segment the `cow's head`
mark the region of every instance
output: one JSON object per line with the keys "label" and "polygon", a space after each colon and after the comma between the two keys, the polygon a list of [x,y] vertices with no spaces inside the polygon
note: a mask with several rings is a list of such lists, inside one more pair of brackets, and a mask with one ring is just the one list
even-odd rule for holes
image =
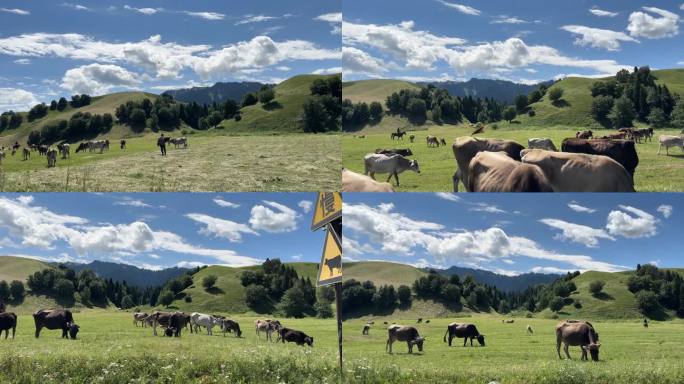
{"label": "cow's head", "polygon": [[304,339],[305,343],[309,346],[311,347],[313,346],[314,338],[309,336],[306,336]]}
{"label": "cow's head", "polygon": [[410,342],[412,345],[416,345],[418,348],[419,352],[423,352],[423,344],[425,340],[425,337],[418,337]]}
{"label": "cow's head", "polygon": [[176,332],[176,329],[173,327],[167,327],[165,330],[165,336],[169,337],[173,337]]}
{"label": "cow's head", "polygon": [[73,323],[68,323],[67,326],[70,338],[72,339],[76,339],[77,337],[78,331],[79,333],[80,328],[77,324]]}
{"label": "cow's head", "polygon": [[480,346],[484,347],[485,345],[485,339],[484,335],[479,335],[477,338],[478,343],[479,341]]}
{"label": "cow's head", "polygon": [[599,348],[601,344],[599,343],[591,343],[591,344],[584,346],[582,346],[582,349],[589,352],[593,361],[599,361]]}
{"label": "cow's head", "polygon": [[420,170],[419,165],[417,160],[411,160],[410,165],[410,169],[417,173],[420,173]]}

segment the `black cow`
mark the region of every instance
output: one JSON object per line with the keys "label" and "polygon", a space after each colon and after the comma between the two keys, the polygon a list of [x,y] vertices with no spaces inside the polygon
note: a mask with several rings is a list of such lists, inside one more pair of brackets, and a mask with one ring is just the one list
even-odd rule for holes
{"label": "black cow", "polygon": [[233,320],[227,319],[221,319],[221,320],[220,324],[224,337],[226,332],[234,332],[236,336],[237,337],[241,337],[242,333],[240,329],[239,323]]}
{"label": "black cow", "polygon": [[470,345],[473,346],[473,339],[476,338],[481,346],[485,347],[485,340],[484,335],[480,334],[474,324],[452,323],[448,325],[447,330],[444,336],[444,342],[447,342],[447,334],[448,336],[448,343],[451,347],[453,337],[457,337],[460,338],[464,338],[464,342],[463,346],[465,347],[468,339],[470,339]]}
{"label": "black cow", "polygon": [[590,154],[595,155],[601,155],[609,157],[623,166],[629,174],[633,176],[636,168],[638,166],[639,160],[634,141],[630,140],[620,140],[598,139],[589,140],[587,139],[577,139],[569,138],[562,141],[561,150],[565,152]]}
{"label": "black cow", "polygon": [[329,268],[331,274],[333,273],[333,269],[338,268],[336,269],[341,269],[341,255],[336,256],[336,257],[329,259],[325,261],[325,265]]}
{"label": "black cow", "polygon": [[281,328],[279,331],[280,338],[283,343],[288,342],[295,342],[297,345],[302,346],[305,344],[311,347],[313,346],[313,341],[314,341],[313,337],[308,336],[304,332],[287,328]]}
{"label": "black cow", "polygon": [[396,148],[392,149],[376,149],[375,152],[377,154],[381,154],[390,155],[397,154],[401,155],[405,157],[413,155],[412,151],[408,148]]}
{"label": "black cow", "polygon": [[17,317],[15,313],[9,312],[2,312],[0,315],[0,336],[2,333],[2,331],[5,331],[5,339],[8,339],[9,330],[12,329],[12,340],[15,336],[17,321]]}
{"label": "black cow", "polygon": [[74,323],[72,312],[68,310],[58,309],[54,309],[52,310],[42,310],[36,311],[33,315],[36,329],[35,332],[35,337],[38,338],[43,327],[50,330],[62,329],[62,338],[67,338],[76,339],[80,327]]}
{"label": "black cow", "polygon": [[122,139],[120,141],[120,149],[122,149],[122,150],[126,148],[126,140]]}

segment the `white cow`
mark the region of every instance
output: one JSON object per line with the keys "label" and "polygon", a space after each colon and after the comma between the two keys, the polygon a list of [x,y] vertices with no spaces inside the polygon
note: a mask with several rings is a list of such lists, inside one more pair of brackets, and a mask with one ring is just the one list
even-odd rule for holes
{"label": "white cow", "polygon": [[341,192],[394,192],[393,187],[388,183],[377,182],[369,177],[344,169],[342,171],[342,185]]}
{"label": "white cow", "polygon": [[267,319],[265,320],[259,319],[255,321],[255,331],[258,339],[261,331],[266,333],[266,337],[268,341],[272,341],[272,333],[278,331],[282,328],[282,324],[277,320],[273,320]]}
{"label": "white cow", "polygon": [[556,151],[557,153],[557,149],[554,144],[552,140],[548,138],[532,138],[528,139],[528,147],[531,149],[540,149],[552,151]]}
{"label": "white cow", "polygon": [[656,155],[659,155],[662,147],[664,146],[666,149],[666,155],[669,155],[669,147],[678,147],[684,151],[684,140],[681,136],[665,135],[659,135],[659,149]]}
{"label": "white cow", "polygon": [[393,175],[394,175],[398,187],[399,184],[398,174],[407,170],[411,170],[417,173],[420,173],[419,165],[417,160],[410,160],[400,155],[392,155],[376,154],[367,154],[364,158],[365,170],[364,174],[369,176],[374,179],[375,173],[385,173],[389,174],[387,181],[388,183]]}
{"label": "white cow", "polygon": [[213,335],[213,327],[219,324],[220,320],[210,315],[198,313],[191,313],[191,325],[194,329],[195,333],[199,333],[200,326],[207,328],[207,335]]}

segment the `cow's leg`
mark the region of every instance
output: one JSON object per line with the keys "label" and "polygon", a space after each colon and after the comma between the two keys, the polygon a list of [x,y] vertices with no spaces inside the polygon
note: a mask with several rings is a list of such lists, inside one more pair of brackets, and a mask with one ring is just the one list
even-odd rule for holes
{"label": "cow's leg", "polygon": [[458,186],[460,177],[460,173],[458,169],[457,169],[453,176],[452,175],[453,187],[454,192],[458,192]]}
{"label": "cow's leg", "polygon": [[35,338],[39,338],[40,332],[42,328],[42,326],[37,324],[36,325]]}
{"label": "cow's leg", "polygon": [[408,348],[408,353],[411,354],[412,354],[412,350],[413,346],[411,342],[409,341],[407,342]]}
{"label": "cow's leg", "polygon": [[569,345],[570,344],[566,343],[564,345],[564,351],[568,359],[572,359],[571,358],[568,351],[569,347]]}
{"label": "cow's leg", "polygon": [[68,338],[66,339],[70,338],[68,336],[68,329],[65,325],[62,329],[63,333],[62,334],[62,338]]}
{"label": "cow's leg", "polygon": [[399,186],[398,174],[395,170],[394,176],[397,183],[397,186]]}
{"label": "cow's leg", "polygon": [[375,180],[375,172],[370,172],[369,174],[372,179]]}
{"label": "cow's leg", "polygon": [[452,345],[452,341],[453,337],[450,333],[449,338],[449,340],[448,345],[450,346]]}
{"label": "cow's leg", "polygon": [[468,338],[466,337],[465,336],[464,341],[463,347],[466,347],[466,345]]}

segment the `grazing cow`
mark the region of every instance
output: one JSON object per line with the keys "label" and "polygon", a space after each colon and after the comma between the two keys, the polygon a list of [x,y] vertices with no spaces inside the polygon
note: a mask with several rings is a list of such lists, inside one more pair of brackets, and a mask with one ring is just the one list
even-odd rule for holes
{"label": "grazing cow", "polygon": [[30,159],[30,149],[24,147],[22,152],[23,154],[23,160],[25,161]]}
{"label": "grazing cow", "polygon": [[406,157],[414,155],[410,149],[406,148],[403,149],[397,148],[394,149],[376,149],[374,153],[379,154],[391,155],[398,154]]}
{"label": "grazing cow", "polygon": [[438,139],[434,136],[429,135],[427,136],[426,137],[426,142],[428,147],[439,147],[440,144]]}
{"label": "grazing cow", "polygon": [[423,345],[426,338],[420,336],[416,328],[411,326],[391,325],[388,329],[388,339],[386,345],[386,351],[388,350],[391,355],[392,353],[392,344],[396,341],[403,341],[407,342],[409,355],[413,353],[413,346],[417,345],[419,353],[423,351]]}
{"label": "grazing cow", "polygon": [[292,329],[286,328],[281,328],[278,330],[279,334],[279,338],[283,343],[288,342],[293,342],[300,346],[307,345],[311,348],[313,346],[314,338],[305,334],[304,332]]}
{"label": "grazing cow", "polygon": [[647,327],[648,329],[649,323],[647,318],[644,318],[643,325],[646,329]]}
{"label": "grazing cow", "polygon": [[473,347],[473,339],[477,339],[478,343],[483,347],[485,346],[485,339],[484,335],[480,334],[475,325],[474,324],[458,323],[452,323],[448,325],[448,326],[444,336],[444,342],[447,342],[447,334],[448,336],[448,345],[451,346],[453,338],[464,338],[464,342],[463,346],[465,347],[468,339],[470,339],[470,346]]}
{"label": "grazing cow", "polygon": [[229,333],[232,332],[237,336],[235,337],[241,337],[242,333],[240,329],[239,323],[233,320],[229,319],[220,319],[219,324],[224,337],[227,332]]}
{"label": "grazing cow", "polygon": [[268,341],[272,341],[272,332],[279,331],[282,327],[281,323],[277,320],[272,320],[268,319],[264,320],[259,319],[255,321],[255,330],[258,339],[261,331],[266,333],[266,337]]}
{"label": "grazing cow", "polygon": [[386,321],[384,321],[383,324],[386,325],[389,323]]}
{"label": "grazing cow", "polygon": [[367,176],[363,175],[344,169],[342,171],[342,185],[341,192],[394,192],[394,190],[390,183],[384,182],[378,182]]}
{"label": "grazing cow", "polygon": [[57,151],[55,148],[51,148],[46,152],[47,164],[48,168],[57,166],[56,165],[57,159]]}
{"label": "grazing cow", "polygon": [[365,171],[365,175],[369,175],[373,180],[376,173],[385,173],[389,174],[387,181],[388,183],[393,175],[394,176],[398,187],[399,185],[398,174],[399,174],[407,170],[411,170],[417,173],[420,173],[419,165],[417,160],[410,160],[400,155],[393,155],[389,156],[381,154],[369,154],[364,157]]}
{"label": "grazing cow", "polygon": [[62,143],[64,144],[59,144],[58,143],[57,148],[60,154],[61,152],[62,158],[62,159],[66,159],[69,157],[70,153],[70,145],[67,143]]}
{"label": "grazing cow", "polygon": [[145,318],[145,320],[152,319],[153,333],[156,337],[157,333],[157,326],[161,326],[164,330],[164,334],[168,336],[170,332],[174,337],[180,337],[182,329],[185,328],[191,318],[187,314],[180,312],[161,312],[157,311]]}
{"label": "grazing cow", "polygon": [[6,306],[2,299],[0,299],[0,313],[1,313],[5,312],[6,308]]}
{"label": "grazing cow", "polygon": [[422,318],[418,318],[417,323],[418,324],[422,323],[423,319]]}
{"label": "grazing cow", "polygon": [[78,153],[82,151],[84,151],[84,152],[90,149],[89,146],[90,148],[89,142],[81,142],[77,148],[75,152]]}
{"label": "grazing cow", "polygon": [[606,156],[575,153],[554,152],[535,149],[522,150],[522,162],[539,166],[555,192],[634,192],[633,179],[623,166],[614,160]]}
{"label": "grazing cow", "polygon": [[125,139],[121,139],[120,142],[120,149],[122,149],[122,150],[126,148],[126,141]]}
{"label": "grazing cow", "polygon": [[471,161],[468,170],[468,184],[466,189],[470,192],[554,192],[546,177],[540,168],[534,165],[526,164],[513,160],[505,152],[478,152]]}
{"label": "grazing cow", "polygon": [[426,323],[430,323],[430,320],[429,319],[424,322]]}
{"label": "grazing cow", "polygon": [[669,147],[678,147],[684,151],[684,140],[682,136],[664,135],[659,135],[659,147],[657,155],[661,155],[660,154],[662,147],[666,147],[666,155],[669,155]]}
{"label": "grazing cow", "polygon": [[179,138],[172,138],[170,139],[170,143],[173,144],[176,149],[180,147],[182,144],[183,148],[187,148],[188,146],[188,142],[186,137],[181,137]]}
{"label": "grazing cow", "polygon": [[505,319],[507,320],[502,320],[502,324],[503,323],[511,324],[514,323],[515,320],[513,319]]}
{"label": "grazing cow", "polygon": [[369,335],[370,325],[366,324],[363,328],[362,335]]}
{"label": "grazing cow", "polygon": [[9,330],[12,329],[12,339],[16,338],[15,337],[17,321],[17,315],[11,312],[2,312],[0,315],[0,337],[3,331],[5,331],[5,339],[7,339],[9,334]]}
{"label": "grazing cow", "polygon": [[39,146],[38,147],[38,151],[40,156],[45,155],[46,155],[49,149],[50,148],[46,145],[41,145]]}
{"label": "grazing cow", "polygon": [[15,152],[21,147],[19,143],[15,141],[15,142],[12,146],[12,154],[13,156]]}
{"label": "grazing cow", "polygon": [[597,139],[590,140],[580,139],[574,139],[570,138],[562,141],[562,152],[579,153],[583,153],[593,155],[600,155],[607,156],[619,163],[626,169],[629,174],[633,176],[639,161],[638,155],[633,141],[627,140],[619,140]]}
{"label": "grazing cow", "polygon": [[190,315],[190,319],[191,325],[194,329],[195,333],[198,333],[200,326],[205,327],[207,331],[207,335],[213,335],[213,327],[219,324],[219,319],[211,315],[203,314],[194,312]]}
{"label": "grazing cow", "polygon": [[576,134],[576,138],[585,139],[589,139],[593,137],[593,132],[590,130],[585,130],[583,131],[578,131]]}
{"label": "grazing cow", "polygon": [[409,137],[410,143],[413,143],[415,139],[415,135],[410,135]]}
{"label": "grazing cow", "polygon": [[526,331],[528,335],[532,335],[533,333],[532,327],[528,324],[526,327]]}
{"label": "grazing cow", "polygon": [[452,150],[457,164],[457,169],[453,176],[454,192],[458,192],[458,187],[459,181],[463,182],[464,187],[468,188],[468,170],[470,162],[477,153],[484,151],[496,152],[503,151],[514,160],[520,160],[520,151],[525,148],[521,145],[511,140],[489,139],[479,139],[471,137],[458,137],[452,146]]}
{"label": "grazing cow", "polygon": [[556,325],[557,347],[558,359],[562,359],[560,352],[561,343],[564,343],[564,352],[569,360],[568,346],[580,346],[582,350],[581,360],[587,360],[587,350],[590,354],[593,361],[599,361],[599,351],[600,343],[598,343],[599,336],[594,329],[592,323],[581,321],[562,321]]}
{"label": "grazing cow", "polygon": [[549,138],[531,138],[529,139],[528,140],[528,148],[533,149],[542,149],[552,151],[557,151],[557,149],[554,144],[552,140]]}
{"label": "grazing cow", "polygon": [[440,140],[440,144],[443,146],[446,146],[447,145],[446,142],[445,138],[441,138]]}
{"label": "grazing cow", "polygon": [[627,135],[623,132],[618,133],[609,134],[606,136],[604,136],[604,138],[612,140],[625,140]]}
{"label": "grazing cow", "polygon": [[58,309],[51,310],[39,310],[34,313],[33,314],[35,325],[35,337],[38,338],[42,329],[44,328],[51,330],[62,329],[62,338],[67,338],[76,339],[78,333],[80,329],[78,325],[74,323],[72,312],[68,310]]}
{"label": "grazing cow", "polygon": [[144,328],[145,324],[145,319],[148,315],[147,313],[143,312],[135,312],[137,313],[133,313],[133,324],[137,327],[139,322]]}
{"label": "grazing cow", "polygon": [[397,139],[398,140],[403,140],[403,136],[407,133],[405,132],[392,132],[391,135],[391,139],[393,140]]}

